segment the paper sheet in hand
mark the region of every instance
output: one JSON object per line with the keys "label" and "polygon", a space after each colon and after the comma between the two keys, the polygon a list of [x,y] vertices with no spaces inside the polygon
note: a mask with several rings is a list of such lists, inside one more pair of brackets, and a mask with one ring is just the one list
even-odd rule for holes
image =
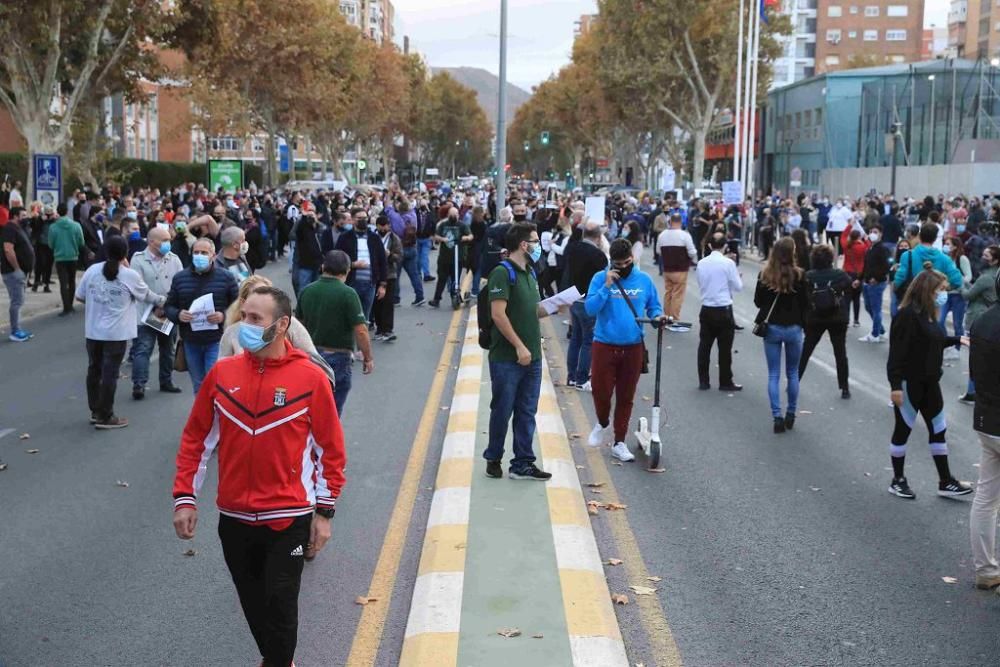
{"label": "paper sheet in hand", "polygon": [[605,220],[605,198],[600,195],[595,197],[587,197],[585,201],[585,214],[587,219],[591,222],[596,222],[599,224],[603,224]]}
{"label": "paper sheet in hand", "polygon": [[162,334],[169,335],[173,329],[174,325],[169,319],[158,317],[154,312],[155,308],[154,304],[150,303],[145,310],[142,319],[142,323]]}
{"label": "paper sheet in hand", "polygon": [[581,299],[582,295],[575,286],[571,287],[548,298],[540,302],[542,306],[549,315],[556,313],[561,306],[569,306]]}
{"label": "paper sheet in hand", "polygon": [[214,300],[212,294],[206,294],[194,300],[190,308],[188,309],[194,318],[190,324],[192,331],[216,330],[220,326],[207,321],[207,317],[215,311]]}

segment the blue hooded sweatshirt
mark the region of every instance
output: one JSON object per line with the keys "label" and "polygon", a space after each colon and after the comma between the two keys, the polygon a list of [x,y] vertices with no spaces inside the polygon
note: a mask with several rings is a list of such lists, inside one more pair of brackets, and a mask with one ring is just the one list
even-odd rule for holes
{"label": "blue hooded sweatshirt", "polygon": [[[594,334],[594,340],[604,344],[621,346],[632,345],[641,342],[643,331],[617,286],[613,283],[609,289],[605,284],[607,271],[601,271],[594,275],[588,290],[585,305],[586,312],[597,319]],[[658,297],[657,290],[651,278],[635,266],[628,277],[620,281],[639,317],[655,318],[664,314]]]}
{"label": "blue hooded sweatshirt", "polygon": [[[963,285],[963,275],[954,262],[949,256],[936,248],[923,245],[919,245],[912,250],[903,253],[900,258],[899,265],[894,278],[894,287],[900,287],[908,280],[922,272],[924,261],[930,261],[934,269],[946,275],[949,281],[951,289],[961,289]],[[913,276],[910,275],[911,253],[913,257],[912,262]]]}

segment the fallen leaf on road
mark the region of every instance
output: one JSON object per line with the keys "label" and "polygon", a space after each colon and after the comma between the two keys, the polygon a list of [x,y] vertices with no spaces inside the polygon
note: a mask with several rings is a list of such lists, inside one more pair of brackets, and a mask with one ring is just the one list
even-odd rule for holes
{"label": "fallen leaf on road", "polygon": [[610,511],[615,510],[622,510],[627,509],[628,505],[617,503],[609,503],[605,505],[605,509]]}
{"label": "fallen leaf on road", "polygon": [[0,471],[3,471],[7,469],[7,464],[5,463],[0,462]]}
{"label": "fallen leaf on road", "polygon": [[821,488],[811,486],[810,489],[811,491],[816,492],[817,492],[821,490]]}
{"label": "fallen leaf on road", "polygon": [[629,604],[629,599],[627,595],[623,594],[612,594],[612,599],[614,604],[622,605],[623,606]]}
{"label": "fallen leaf on road", "polygon": [[462,550],[466,549],[466,543],[459,543],[454,546],[454,549],[458,550]]}
{"label": "fallen leaf on road", "polygon": [[26,440],[31,438],[29,437],[31,437],[29,433],[23,433],[19,435],[19,439],[22,440]]}
{"label": "fallen leaf on road", "polygon": [[646,469],[647,472],[654,473],[665,473],[667,469],[663,468],[649,468],[651,469]]}
{"label": "fallen leaf on road", "polygon": [[443,411],[445,411],[449,410],[449,406],[442,406],[440,409]]}
{"label": "fallen leaf on road", "polygon": [[504,628],[497,631],[497,634],[506,638],[511,638],[520,636],[522,634],[520,630],[516,628]]}
{"label": "fallen leaf on road", "polygon": [[116,480],[116,486],[124,488],[128,488],[130,484],[126,481],[120,480]]}
{"label": "fallen leaf on road", "polygon": [[598,514],[598,510],[596,506],[588,505],[588,514],[592,515],[596,515]]}
{"label": "fallen leaf on road", "polygon": [[658,589],[650,587],[644,586],[632,585],[628,587],[637,595],[653,595]]}
{"label": "fallen leaf on road", "polygon": [[579,471],[580,470],[586,469],[585,466],[580,465],[576,465],[576,467]]}
{"label": "fallen leaf on road", "polygon": [[623,463],[615,461],[611,461],[612,465],[621,467],[622,465],[623,467]]}
{"label": "fallen leaf on road", "polygon": [[378,600],[378,598],[374,597],[362,596],[358,596],[355,600],[355,604],[362,606],[365,606],[369,604]]}
{"label": "fallen leaf on road", "polygon": [[662,581],[662,577],[656,576],[649,576],[651,577],[646,577],[647,580],[653,582],[658,582]]}
{"label": "fallen leaf on road", "polygon": [[38,449],[28,449],[24,451],[29,454],[35,454],[39,453],[40,450]]}
{"label": "fallen leaf on road", "polygon": [[614,558],[609,558],[604,564],[606,565],[617,566],[622,564],[624,562],[620,559]]}
{"label": "fallen leaf on road", "polygon": [[646,401],[650,401],[651,399],[651,397],[649,396],[644,396],[646,395],[642,396],[642,400]]}
{"label": "fallen leaf on road", "polygon": [[799,413],[801,415],[808,415],[812,414],[812,412],[807,410],[800,410]]}
{"label": "fallen leaf on road", "polygon": [[872,476],[870,472],[865,472],[863,476],[870,477]]}
{"label": "fallen leaf on road", "polygon": [[581,438],[580,434],[576,433],[570,433],[568,437],[570,438],[568,439],[575,440]]}
{"label": "fallen leaf on road", "polygon": [[196,550],[192,548],[190,548],[185,551],[184,551],[182,555],[186,557],[192,557],[196,555]]}
{"label": "fallen leaf on road", "polygon": [[586,486],[590,488],[599,488],[605,486],[605,482],[590,482],[592,483],[587,483]]}
{"label": "fallen leaf on road", "polygon": [[945,576],[941,578],[944,583],[949,584],[956,584],[958,583],[958,579],[954,577],[949,576]]}
{"label": "fallen leaf on road", "polygon": [[544,638],[543,634],[539,633],[537,634],[532,635],[532,638],[536,639],[540,639]]}

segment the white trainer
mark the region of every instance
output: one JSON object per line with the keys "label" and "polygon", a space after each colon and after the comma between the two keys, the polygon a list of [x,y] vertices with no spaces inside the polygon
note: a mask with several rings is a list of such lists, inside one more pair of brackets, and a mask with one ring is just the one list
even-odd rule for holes
{"label": "white trainer", "polygon": [[624,462],[630,462],[635,460],[635,456],[631,452],[628,447],[624,442],[618,442],[613,445],[611,453],[612,456],[617,459]]}
{"label": "white trainer", "polygon": [[578,390],[588,392],[592,392],[592,388],[591,381],[587,380],[585,383],[576,385]]}
{"label": "white trainer", "polygon": [[872,334],[868,334],[858,339],[860,342],[869,343],[875,343],[879,342],[879,338],[871,335]]}
{"label": "white trainer", "polygon": [[603,427],[598,422],[594,427],[589,436],[588,441],[588,445],[592,447],[599,447],[609,442],[612,435],[610,425]]}

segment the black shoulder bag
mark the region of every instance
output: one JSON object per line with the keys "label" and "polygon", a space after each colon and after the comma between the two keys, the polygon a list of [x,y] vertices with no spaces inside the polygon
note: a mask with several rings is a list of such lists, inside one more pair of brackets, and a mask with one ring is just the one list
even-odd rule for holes
{"label": "black shoulder bag", "polygon": [[760,322],[755,323],[752,332],[754,335],[762,338],[766,336],[768,331],[769,321],[777,302],[781,295],[780,292],[776,292],[775,297],[765,318]]}
{"label": "black shoulder bag", "polygon": [[[644,330],[641,324],[637,322],[636,323],[639,328],[642,335],[643,355],[641,374],[649,374],[649,356],[644,337]],[[620,291],[634,317],[638,320],[639,316],[620,281],[616,279],[614,282]]]}

